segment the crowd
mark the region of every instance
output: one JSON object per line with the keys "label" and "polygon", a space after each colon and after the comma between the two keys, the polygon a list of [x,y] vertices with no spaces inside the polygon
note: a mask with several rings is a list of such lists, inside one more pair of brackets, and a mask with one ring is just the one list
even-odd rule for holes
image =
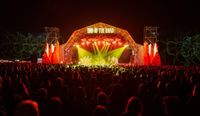
{"label": "crowd", "polygon": [[74,65],[61,65],[21,63],[0,63],[0,115],[3,116],[172,116],[187,115],[191,116],[195,115],[200,116],[200,66],[189,66],[191,67],[183,66],[90,66],[90,67]]}

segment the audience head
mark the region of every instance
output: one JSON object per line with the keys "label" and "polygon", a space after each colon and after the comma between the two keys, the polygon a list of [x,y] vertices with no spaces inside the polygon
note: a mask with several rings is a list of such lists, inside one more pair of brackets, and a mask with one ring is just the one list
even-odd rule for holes
{"label": "audience head", "polygon": [[180,99],[176,96],[165,96],[167,97],[163,97],[162,100],[164,108],[165,114],[167,116],[176,116],[180,115],[181,109],[180,111],[181,107],[181,104]]}
{"label": "audience head", "polygon": [[100,87],[96,87],[94,91],[94,93],[93,98],[94,96],[96,100],[97,95],[101,92],[103,92],[102,88]]}
{"label": "audience head", "polygon": [[41,88],[38,90],[38,94],[37,92],[39,100],[43,100],[47,98],[48,97],[48,93],[47,89],[43,88]]}
{"label": "audience head", "polygon": [[63,84],[63,78],[59,77],[57,79],[56,77],[55,83],[55,87],[61,87]]}
{"label": "audience head", "polygon": [[137,116],[141,116],[143,112],[143,106],[142,102],[139,98],[135,97],[131,97],[130,99],[129,97],[126,107],[126,111],[125,111],[128,115]]}
{"label": "audience head", "polygon": [[94,110],[93,115],[94,116],[109,116],[109,112],[108,112],[107,108],[101,105],[97,105]]}
{"label": "audience head", "polygon": [[194,85],[193,90],[192,92],[193,96],[200,96],[200,84],[196,85]]}
{"label": "audience head", "polygon": [[104,92],[100,92],[97,96],[97,104],[100,105],[107,106],[109,103],[109,99],[106,93]]}
{"label": "audience head", "polygon": [[18,105],[15,112],[15,116],[39,116],[40,115],[38,103],[36,101],[30,100],[25,100],[20,103]]}
{"label": "audience head", "polygon": [[57,115],[55,114],[59,115],[60,112],[61,114],[62,104],[63,104],[59,97],[53,97],[49,99],[47,105],[49,114],[52,115]]}
{"label": "audience head", "polygon": [[83,99],[87,99],[87,95],[85,89],[81,86],[80,85],[77,89],[77,91],[75,95],[77,95],[74,97],[77,97],[83,100]]}

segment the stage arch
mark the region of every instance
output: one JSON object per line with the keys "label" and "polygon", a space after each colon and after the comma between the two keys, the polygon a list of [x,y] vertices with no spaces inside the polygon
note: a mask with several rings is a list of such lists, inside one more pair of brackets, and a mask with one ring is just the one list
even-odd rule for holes
{"label": "stage arch", "polygon": [[78,64],[89,65],[96,64],[94,65],[103,64],[108,64],[106,65],[115,64],[126,64],[139,65],[143,65],[143,45],[137,44],[131,36],[126,30],[100,22],[74,31],[66,43],[62,45],[60,45],[60,60],[62,63],[69,64]]}

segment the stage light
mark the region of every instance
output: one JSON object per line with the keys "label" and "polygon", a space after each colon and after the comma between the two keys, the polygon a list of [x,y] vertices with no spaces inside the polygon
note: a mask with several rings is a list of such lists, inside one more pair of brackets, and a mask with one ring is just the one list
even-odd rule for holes
{"label": "stage light", "polygon": [[78,53],[79,63],[77,64],[84,65],[106,65],[117,64],[118,62],[118,60],[127,46],[129,45],[127,44],[126,44],[122,47],[115,49],[111,51],[110,52],[110,47],[111,47],[109,42],[108,41],[104,42],[103,46],[100,48],[97,44],[101,41],[96,42],[92,43],[93,47],[92,46],[93,51],[91,52],[90,52],[87,50],[83,48],[79,47],[77,47],[78,51]]}
{"label": "stage light", "polygon": [[85,42],[82,42],[81,45],[85,45]]}
{"label": "stage light", "polygon": [[155,55],[158,51],[157,43],[155,43],[154,46],[154,57]]}
{"label": "stage light", "polygon": [[80,47],[77,43],[76,46],[77,48],[81,48]]}
{"label": "stage light", "polygon": [[108,42],[106,42],[106,45],[110,45],[110,43]]}
{"label": "stage light", "polygon": [[116,49],[115,49],[111,51],[108,53],[110,57],[114,57],[118,59],[119,59],[126,47],[121,47]]}
{"label": "stage light", "polygon": [[47,42],[45,50],[48,57],[49,55],[49,44]]}
{"label": "stage light", "polygon": [[85,43],[88,45],[91,43],[88,41]]}
{"label": "stage light", "polygon": [[99,46],[101,42],[99,40],[98,42]]}
{"label": "stage light", "polygon": [[129,46],[130,45],[126,44],[124,46],[125,48]]}
{"label": "stage light", "polygon": [[51,53],[55,52],[54,51],[54,46],[55,45],[51,44]]}
{"label": "stage light", "polygon": [[151,55],[151,49],[152,45],[150,44],[149,43],[148,48],[149,55]]}
{"label": "stage light", "polygon": [[116,44],[116,41],[114,41],[111,43]]}

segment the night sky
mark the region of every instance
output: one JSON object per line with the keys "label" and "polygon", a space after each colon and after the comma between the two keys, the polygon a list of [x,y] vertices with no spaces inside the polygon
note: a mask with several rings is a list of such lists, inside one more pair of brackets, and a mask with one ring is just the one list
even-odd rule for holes
{"label": "night sky", "polygon": [[71,34],[75,30],[98,22],[102,22],[128,30],[130,34],[134,37],[136,42],[142,42],[143,35],[143,28],[147,25],[160,27],[160,33],[164,35],[167,34],[169,35],[173,33],[184,32],[186,33],[191,31],[200,33],[200,16],[198,3],[193,2],[191,0],[187,2],[183,1],[167,0],[163,1],[144,1],[138,0],[134,2],[134,0],[130,1],[126,0],[86,0],[82,1],[74,0],[71,1],[67,0],[37,0],[33,1],[27,0],[1,0],[0,9],[1,18],[0,21],[0,31],[17,32],[43,32],[45,26],[51,26],[60,27],[62,36],[67,39]]}

